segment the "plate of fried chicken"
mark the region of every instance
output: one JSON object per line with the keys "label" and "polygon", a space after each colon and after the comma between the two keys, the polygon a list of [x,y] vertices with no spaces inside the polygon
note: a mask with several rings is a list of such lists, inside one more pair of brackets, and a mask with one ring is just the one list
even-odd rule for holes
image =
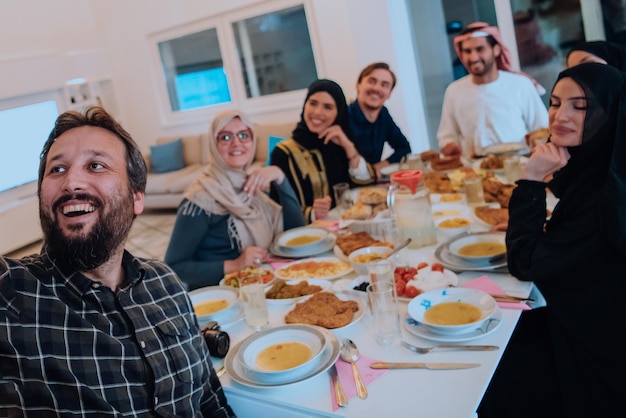
{"label": "plate of fried chicken", "polygon": [[315,294],[303,301],[296,304],[291,311],[286,314],[285,321],[288,324],[304,324],[315,325],[335,331],[346,329],[361,319],[365,311],[365,305],[364,301],[342,294],[337,295],[331,292],[323,291]]}

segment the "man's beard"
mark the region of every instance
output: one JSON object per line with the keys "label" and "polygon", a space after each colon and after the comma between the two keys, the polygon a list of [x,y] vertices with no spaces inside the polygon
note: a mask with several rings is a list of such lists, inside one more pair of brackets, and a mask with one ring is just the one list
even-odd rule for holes
{"label": "man's beard", "polygon": [[481,71],[473,71],[472,66],[467,67],[468,71],[471,75],[478,76],[480,77],[489,74],[492,70],[493,66],[497,64],[494,57],[491,61],[486,60],[482,60],[482,67],[483,67]]}
{"label": "man's beard", "polygon": [[[133,197],[130,193],[125,197],[117,197],[112,200],[107,211],[102,201],[92,196],[83,194],[69,197],[75,199],[92,202],[97,208],[99,216],[97,221],[91,231],[72,237],[66,236],[56,221],[56,216],[61,216],[57,210],[53,209],[51,213],[40,208],[40,216],[42,229],[45,237],[45,245],[47,253],[61,271],[68,274],[78,271],[90,271],[105,263],[119,246],[127,237],[134,218],[133,205]],[[71,228],[76,232],[86,227],[82,223]]]}

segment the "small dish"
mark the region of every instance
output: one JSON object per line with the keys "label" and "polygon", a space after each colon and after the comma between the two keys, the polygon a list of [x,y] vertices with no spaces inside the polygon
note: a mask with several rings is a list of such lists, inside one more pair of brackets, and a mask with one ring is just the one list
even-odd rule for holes
{"label": "small dish", "polygon": [[410,333],[416,336],[432,341],[440,342],[457,343],[470,341],[484,337],[494,332],[502,324],[502,313],[501,308],[497,307],[492,317],[481,326],[463,334],[458,334],[444,335],[433,332],[429,327],[416,321],[410,317],[406,317],[404,320],[405,329]]}
{"label": "small dish", "polygon": [[[466,333],[481,327],[493,314],[497,306],[497,304],[493,297],[486,293],[475,289],[463,288],[448,288],[445,289],[429,291],[421,294],[416,297],[409,303],[407,308],[410,316],[419,323],[425,325],[434,333],[445,335],[453,335]],[[464,308],[469,304],[477,308],[477,317],[469,322],[458,323],[447,325],[430,321],[429,317],[426,313],[431,309],[447,302],[454,302],[452,303],[465,302],[457,307]]]}
{"label": "small dish", "polygon": [[210,321],[227,322],[239,315],[242,310],[238,300],[238,294],[237,290],[229,286],[209,286],[189,292],[189,296],[195,311],[200,311],[202,304],[211,303],[224,304],[220,301],[225,301],[226,305],[223,309],[207,314],[196,314],[199,322],[204,323]]}
{"label": "small dish", "polygon": [[347,257],[357,274],[362,275],[368,274],[367,268],[368,264],[376,259],[380,260],[384,258],[393,251],[390,247],[384,246],[372,246],[368,247],[365,247],[354,251]]}
{"label": "small dish", "polygon": [[438,218],[435,222],[436,227],[440,231],[445,235],[451,237],[464,233],[468,231],[471,225],[472,221],[468,218],[461,216],[450,216]]}
{"label": "small dish", "polygon": [[466,262],[483,264],[490,263],[505,258],[506,252],[505,233],[493,232],[488,233],[482,233],[468,234],[456,237],[447,243],[447,248],[450,253],[456,257]]}
{"label": "small dish", "polygon": [[280,234],[276,239],[278,246],[284,251],[306,251],[321,245],[329,233],[327,229],[314,227],[301,227],[288,230]]}
{"label": "small dish", "polygon": [[[297,379],[313,371],[318,364],[327,340],[323,333],[315,327],[304,325],[285,325],[266,330],[252,335],[242,342],[239,352],[239,358],[246,374],[256,380],[267,383],[275,383],[287,380]],[[305,352],[301,359],[295,359],[290,355],[285,355],[282,351],[293,349]],[[260,356],[268,355],[264,362]],[[264,353],[268,348],[272,353]],[[277,355],[277,353],[283,353],[283,355]]]}
{"label": "small dish", "polygon": [[335,257],[320,257],[294,261],[278,268],[275,272],[276,277],[283,280],[321,278],[319,279],[332,280],[341,277],[353,271],[353,268],[349,262],[342,261]]}
{"label": "small dish", "polygon": [[446,217],[461,217],[468,218],[471,212],[469,207],[465,205],[457,203],[440,203],[432,205],[433,219],[436,221],[441,218]]}
{"label": "small dish", "polygon": [[[330,289],[333,285],[330,281],[321,279],[296,279],[298,280],[281,281],[288,285],[296,285],[302,282],[306,282],[310,285],[318,286],[322,289],[319,291],[326,291]],[[289,305],[300,301],[306,298],[311,295],[305,295],[289,298],[278,298],[280,299],[268,298],[266,296],[266,301],[269,306],[278,306]],[[269,286],[266,290],[266,294],[273,288]]]}

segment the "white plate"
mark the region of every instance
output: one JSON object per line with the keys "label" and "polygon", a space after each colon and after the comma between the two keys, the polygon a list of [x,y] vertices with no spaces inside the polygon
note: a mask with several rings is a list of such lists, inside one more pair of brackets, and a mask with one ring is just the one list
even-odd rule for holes
{"label": "white plate", "polygon": [[271,245],[269,251],[273,254],[280,257],[291,258],[303,258],[315,256],[331,250],[335,244],[336,237],[333,233],[329,233],[326,239],[324,239],[320,245],[311,248],[307,250],[302,250],[286,251],[280,248],[275,240]]}
{"label": "white plate", "polygon": [[[420,269],[415,277],[411,282],[419,289],[425,292],[432,290],[454,287],[458,285],[459,278],[458,278],[457,274],[450,270],[444,268],[442,280],[432,281],[425,281],[433,278],[428,276],[432,271],[430,263],[429,266]],[[400,297],[400,300],[405,300],[409,301],[415,299],[413,298]]]}
{"label": "white plate", "polygon": [[[330,281],[322,279],[295,279],[286,281],[286,284],[291,285],[297,284],[302,281],[307,281],[311,285],[316,285],[321,287],[323,292],[324,291],[328,290],[332,287],[332,283]],[[281,299],[274,299],[266,298],[267,304],[270,306],[280,306],[293,304],[302,300],[306,298],[311,295],[306,295],[293,298]],[[266,293],[272,288],[270,287],[266,288]]]}
{"label": "white plate", "polygon": [[[466,198],[464,193],[431,193],[430,196],[431,202],[433,205],[440,204],[466,204]],[[447,201],[446,198],[447,197],[458,200],[451,201]]]}
{"label": "white plate", "polygon": [[[483,326],[492,316],[497,306],[495,299],[487,293],[476,289],[466,288],[448,288],[425,292],[415,297],[408,305],[407,309],[409,315],[419,323],[423,323],[434,333],[445,335],[457,335],[467,333]],[[455,325],[442,325],[427,321],[426,313],[435,306],[447,302],[464,302],[479,308],[481,316],[475,321],[471,323],[467,323]]]}
{"label": "white plate", "polygon": [[483,148],[483,154],[493,154],[500,155],[504,154],[515,153],[527,148],[523,143],[519,142],[509,142],[505,143],[493,144]]}
{"label": "white plate", "polygon": [[[305,227],[294,228],[283,232],[276,237],[275,241],[280,249],[285,252],[294,252],[298,253],[305,252],[323,245],[324,240],[328,237],[329,233],[327,229],[316,227],[305,226]],[[296,246],[287,246],[286,243],[291,240],[302,236],[314,236],[319,238],[315,241],[308,244]]]}
{"label": "white plate", "polygon": [[[453,238],[445,244],[448,252],[458,259],[470,264],[487,264],[499,261],[506,257],[505,232],[482,232],[480,233],[470,233],[457,236]],[[483,256],[468,256],[459,254],[459,250],[464,246],[478,243],[496,243],[504,245],[504,252],[493,255]]]}
{"label": "white plate", "polygon": [[242,343],[240,343],[230,349],[224,360],[224,368],[233,380],[245,386],[257,388],[269,388],[278,387],[305,381],[318,375],[328,370],[339,358],[340,344],[336,336],[331,332],[321,327],[317,327],[324,335],[326,339],[326,345],[324,349],[318,366],[311,372],[305,375],[286,382],[278,383],[267,383],[261,382],[253,378],[248,377],[238,359],[238,353]]}
{"label": "white plate", "polygon": [[[336,294],[337,298],[344,301],[351,300],[357,302],[358,306],[358,310],[353,313],[353,317],[351,322],[346,325],[342,327],[327,330],[332,331],[341,331],[349,328],[359,321],[360,321],[364,314],[367,308],[365,301],[360,298],[348,293],[344,294],[340,293]],[[281,321],[284,323],[284,316]]]}
{"label": "white plate", "polygon": [[456,203],[439,203],[432,205],[433,220],[437,221],[436,220],[443,217],[464,217],[469,218],[471,214],[471,211],[469,207],[465,205]]}
{"label": "white plate", "polygon": [[[348,262],[343,261],[335,257],[319,257],[317,258],[313,258],[301,260],[294,261],[282,266],[275,270],[275,274],[279,279],[288,280],[300,279],[317,278],[328,280],[332,280],[343,276],[353,271],[352,265]],[[300,277],[298,278],[282,276],[280,273],[281,269],[285,269],[301,263],[310,262],[326,262],[328,261],[338,263],[344,263],[348,265],[346,268],[339,273],[331,275],[325,276],[313,276],[307,275],[307,277]]]}
{"label": "white plate", "polygon": [[456,272],[471,271],[482,271],[508,273],[506,257],[498,261],[488,263],[483,265],[472,263],[467,263],[451,254],[447,249],[445,243],[436,248],[434,255],[435,257],[444,267]]}
{"label": "white plate", "polygon": [[[239,287],[230,286],[226,284],[226,278],[222,278],[219,283],[219,286],[230,287],[234,289],[238,292]],[[275,274],[274,276],[270,281],[265,284],[266,287],[271,285],[277,280],[275,276]],[[274,274],[271,269],[262,268],[258,268],[259,270],[263,270],[271,273]],[[244,271],[245,269],[241,270],[239,271]]]}
{"label": "white plate", "polygon": [[481,164],[485,158],[481,158],[476,160],[472,163],[472,168],[478,173],[490,171],[499,174],[503,174],[504,172],[504,168],[492,169],[485,169],[480,167]]}
{"label": "white plate", "polygon": [[411,317],[406,317],[403,322],[406,330],[410,333],[414,335],[428,340],[440,342],[464,342],[474,340],[488,335],[494,332],[500,325],[502,321],[502,313],[500,308],[497,306],[490,320],[480,328],[467,333],[456,335],[443,335],[432,332],[429,328],[424,325],[420,324]]}
{"label": "white plate", "polygon": [[224,322],[228,322],[243,312],[238,299],[238,293],[234,288],[227,286],[208,286],[189,292],[189,296],[193,305],[212,300],[225,300],[228,302],[228,306],[221,310],[211,314],[202,316],[197,316],[199,321],[205,323],[211,321]]}

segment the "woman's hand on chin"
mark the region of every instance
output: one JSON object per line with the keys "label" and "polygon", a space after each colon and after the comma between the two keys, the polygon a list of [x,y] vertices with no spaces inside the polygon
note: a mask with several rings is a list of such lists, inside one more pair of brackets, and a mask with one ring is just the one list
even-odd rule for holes
{"label": "woman's hand on chin", "polygon": [[532,154],[525,166],[523,176],[524,179],[538,181],[545,181],[546,178],[551,178],[552,174],[564,167],[568,162],[570,155],[566,148],[557,146],[553,143],[539,144],[532,150]]}

